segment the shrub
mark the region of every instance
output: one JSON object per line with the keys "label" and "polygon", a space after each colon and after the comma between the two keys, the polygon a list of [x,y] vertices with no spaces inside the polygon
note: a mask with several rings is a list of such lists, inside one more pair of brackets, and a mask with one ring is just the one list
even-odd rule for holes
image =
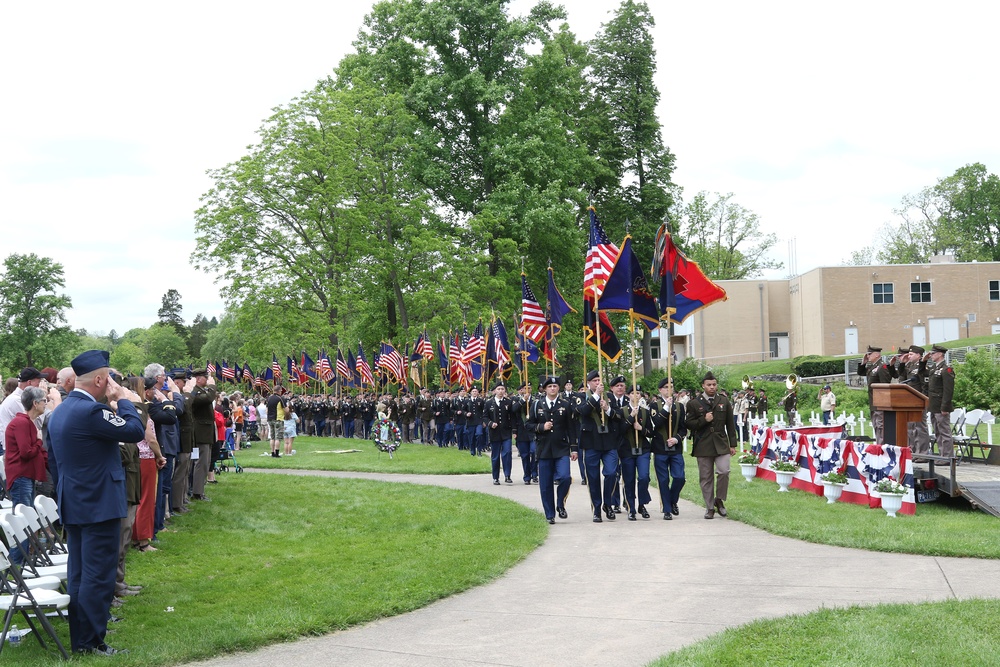
{"label": "shrub", "polygon": [[810,355],[796,358],[792,363],[792,369],[795,374],[801,377],[809,377],[842,374],[844,371],[844,359],[824,359],[815,355]]}

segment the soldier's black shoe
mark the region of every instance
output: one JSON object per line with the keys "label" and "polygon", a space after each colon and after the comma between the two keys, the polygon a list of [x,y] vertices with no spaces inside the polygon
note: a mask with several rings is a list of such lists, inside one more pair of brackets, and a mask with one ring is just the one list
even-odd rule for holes
{"label": "soldier's black shoe", "polygon": [[639,508],[639,513],[642,517],[646,519],[650,518],[649,512],[646,509],[644,505],[640,505]]}
{"label": "soldier's black shoe", "polygon": [[626,518],[630,521],[636,521],[637,517],[635,512],[629,512]]}
{"label": "soldier's black shoe", "polygon": [[678,516],[679,514],[679,508],[677,504],[676,503],[671,505],[671,512],[674,516]]}
{"label": "soldier's black shoe", "polygon": [[620,506],[619,505],[615,505],[614,507],[613,505],[613,510],[616,514],[621,513],[622,513],[622,510]]}
{"label": "soldier's black shoe", "polygon": [[500,483],[498,479],[494,479],[493,482],[494,485],[500,485]]}
{"label": "soldier's black shoe", "polygon": [[593,518],[593,522],[595,523],[599,523],[603,522],[603,520],[600,514],[596,513]]}
{"label": "soldier's black shoe", "polygon": [[663,519],[666,520],[672,520],[673,517],[671,513],[667,512],[665,512],[663,516]]}
{"label": "soldier's black shoe", "polygon": [[612,507],[608,506],[605,506],[605,515],[608,520],[613,521],[617,518]]}
{"label": "soldier's black shoe", "polygon": [[563,519],[567,519],[568,517],[567,511],[563,508],[558,508],[557,511],[559,518]]}
{"label": "soldier's black shoe", "polygon": [[554,518],[553,518],[546,519],[550,525],[554,525],[556,523]]}

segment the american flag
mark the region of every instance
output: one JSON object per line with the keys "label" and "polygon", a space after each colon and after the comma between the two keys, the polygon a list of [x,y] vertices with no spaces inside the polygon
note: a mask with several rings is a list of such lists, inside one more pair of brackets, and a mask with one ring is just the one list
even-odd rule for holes
{"label": "american flag", "polygon": [[208,375],[216,375],[217,369],[215,363],[209,360],[206,367]]}
{"label": "american flag", "polygon": [[461,343],[460,370],[460,382],[465,386],[471,387],[472,379],[472,371],[471,364],[472,360],[478,358],[479,354],[470,348],[471,339],[468,332],[467,327],[464,326]]}
{"label": "american flag", "polygon": [[465,352],[464,360],[471,365],[472,361],[480,359],[485,351],[484,332],[481,319],[470,338],[468,335],[467,330],[463,339],[463,348]]}
{"label": "american flag", "polygon": [[545,314],[526,280],[526,275],[522,273],[522,322],[521,326],[523,334],[532,341],[538,342],[545,336],[547,325]]}
{"label": "american flag", "polygon": [[339,348],[338,347],[336,362],[336,372],[339,376],[350,379],[352,375],[352,372],[349,366],[346,362]]}
{"label": "american flag", "polygon": [[[329,382],[335,376],[332,368],[325,350],[320,352],[319,357],[319,361],[317,365],[317,373],[320,379],[325,382]],[[339,349],[338,351],[338,357],[339,355]]]}
{"label": "american flag", "polygon": [[374,385],[374,380],[371,369],[365,356],[361,345],[359,342],[359,348],[358,355],[356,359],[356,371],[360,376],[363,384],[367,383],[370,387]]}
{"label": "american flag", "polygon": [[249,367],[247,363],[244,363],[242,367],[242,377],[243,381],[249,382],[253,382],[254,378],[254,375],[252,371]]}
{"label": "american flag", "polygon": [[384,341],[381,345],[378,366],[386,370],[386,372],[398,382],[404,381],[405,376],[402,357],[393,345]]}
{"label": "american flag", "polygon": [[506,333],[499,319],[495,319],[492,324],[492,336],[494,347],[494,352],[498,368],[501,372],[510,361],[510,356],[509,351],[505,345],[507,341]]}
{"label": "american flag", "polygon": [[272,352],[272,363],[271,368],[273,376],[273,381],[277,382],[281,380],[282,375],[281,366],[276,357],[276,355]]}
{"label": "american flag", "polygon": [[425,330],[417,340],[414,351],[426,359],[432,359],[434,355],[433,349]]}
{"label": "american flag", "polygon": [[449,363],[450,367],[449,376],[449,382],[454,383],[460,381],[460,366],[462,365],[461,338],[457,333],[453,339],[449,340]]}
{"label": "american flag", "polygon": [[229,367],[224,360],[222,363],[222,375],[224,379],[230,380],[234,380],[236,375],[235,368]]}
{"label": "american flag", "polygon": [[603,291],[604,286],[617,259],[619,250],[608,238],[604,231],[593,207],[589,207],[590,227],[590,242],[586,260],[584,278],[584,297],[593,300],[598,299]]}

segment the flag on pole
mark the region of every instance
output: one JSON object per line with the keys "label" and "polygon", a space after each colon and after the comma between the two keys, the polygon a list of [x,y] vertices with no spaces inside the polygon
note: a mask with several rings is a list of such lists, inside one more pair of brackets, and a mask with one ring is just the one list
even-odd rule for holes
{"label": "flag on pole", "polygon": [[386,371],[387,377],[399,384],[405,382],[405,375],[403,367],[403,360],[401,356],[394,346],[390,343],[383,341],[381,344],[377,365]]}
{"label": "flag on pole", "polygon": [[[606,313],[602,310],[599,314],[600,320],[600,351],[603,357],[612,362],[617,361],[622,352],[621,344]],[[596,330],[596,319],[592,303],[585,296],[583,314],[583,326],[586,343],[594,349],[598,349]]]}
{"label": "flag on pole", "polygon": [[300,363],[300,370],[307,378],[315,380],[318,379],[316,369],[315,363],[303,349],[301,356]]}
{"label": "flag on pole", "polygon": [[348,378],[346,386],[353,388],[357,388],[361,386],[361,378],[353,352],[349,347],[347,357]]}
{"label": "flag on pole", "polygon": [[548,324],[545,311],[544,312],[527,282],[525,273],[521,273],[522,285],[522,308],[521,329],[527,338],[535,342],[540,341],[545,335]]}
{"label": "flag on pole", "polygon": [[446,381],[446,378],[448,374],[449,366],[449,355],[444,340],[440,340],[438,348],[438,361],[439,369],[442,375],[442,379]]}
{"label": "flag on pole", "polygon": [[275,354],[272,352],[272,362],[271,369],[272,373],[270,378],[272,381],[277,382],[281,380],[282,376],[280,363],[278,361]]}
{"label": "flag on pole", "polygon": [[208,361],[206,367],[208,375],[212,376],[216,375],[216,365],[213,361]]}
{"label": "flag on pole", "polygon": [[359,341],[359,349],[356,361],[356,370],[360,377],[361,385],[363,388],[366,384],[372,388],[374,385],[374,380],[371,367],[365,357],[362,345]]}
{"label": "flag on pole", "polygon": [[561,332],[563,318],[570,312],[576,312],[565,300],[556,286],[554,280],[553,268],[548,267],[548,289],[545,316],[548,331],[553,338]]}
{"label": "flag on pole", "polygon": [[427,335],[426,330],[424,330],[420,335],[414,347],[415,354],[418,354],[425,359],[429,360],[433,358],[434,354],[433,348]]}
{"label": "flag on pole", "polygon": [[590,223],[590,236],[588,252],[586,258],[584,276],[584,295],[592,300],[597,299],[601,296],[605,284],[620,251],[608,238],[596,214],[596,210],[592,206],[588,208]]}
{"label": "flag on pole", "polygon": [[659,326],[659,315],[656,302],[639,262],[633,251],[631,235],[627,235],[615,264],[608,278],[599,302],[600,310],[616,312],[630,312],[651,330]]}
{"label": "flag on pole", "polygon": [[687,259],[674,244],[666,224],[662,223],[657,235],[651,276],[661,278],[659,311],[661,320],[668,320],[681,325],[691,314],[714,303],[728,299],[725,290],[706,276],[698,264]]}
{"label": "flag on pole", "polygon": [[235,368],[228,366],[224,360],[222,363],[222,376],[223,380],[233,382],[235,381],[236,373]]}
{"label": "flag on pole", "polygon": [[352,370],[345,360],[339,347],[337,350],[336,363],[336,374],[341,377],[350,380],[352,377]]}
{"label": "flag on pole", "polygon": [[[319,361],[317,365],[317,373],[320,380],[328,383],[335,378],[335,373],[325,349],[320,351],[319,357]],[[342,362],[342,358],[338,349],[338,363]]]}
{"label": "flag on pole", "polygon": [[249,383],[253,383],[255,376],[249,365],[245,362],[242,367],[241,376],[242,374],[242,380]]}
{"label": "flag on pole", "polygon": [[512,361],[519,371],[524,371],[523,362],[537,363],[539,356],[539,350],[536,344],[524,336],[522,326],[518,326],[518,330],[515,334],[515,338],[517,349],[512,355]]}

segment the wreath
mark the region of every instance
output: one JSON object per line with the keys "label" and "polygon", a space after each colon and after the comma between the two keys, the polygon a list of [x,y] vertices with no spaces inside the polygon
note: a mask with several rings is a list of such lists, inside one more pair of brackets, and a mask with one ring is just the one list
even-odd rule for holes
{"label": "wreath", "polygon": [[396,424],[387,418],[382,417],[373,425],[371,437],[380,451],[388,453],[391,459],[393,456],[393,452],[398,449],[401,441],[401,436],[400,431]]}

